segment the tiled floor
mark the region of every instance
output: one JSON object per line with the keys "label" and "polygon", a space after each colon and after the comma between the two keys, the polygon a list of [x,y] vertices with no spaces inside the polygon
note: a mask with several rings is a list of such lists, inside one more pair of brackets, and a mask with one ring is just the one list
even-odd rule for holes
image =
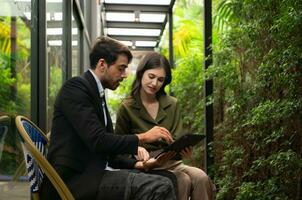
{"label": "tiled floor", "polygon": [[0,182],[0,200],[29,200],[30,198],[29,187],[29,183],[27,182]]}

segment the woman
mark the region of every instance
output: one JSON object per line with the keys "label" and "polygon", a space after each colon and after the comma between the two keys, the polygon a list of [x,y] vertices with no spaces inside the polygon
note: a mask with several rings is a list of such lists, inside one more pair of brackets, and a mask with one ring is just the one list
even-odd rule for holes
{"label": "woman", "polygon": [[[152,128],[167,129],[173,136],[180,136],[183,132],[179,107],[177,99],[166,94],[164,90],[165,86],[171,82],[171,68],[167,59],[159,53],[153,52],[147,54],[139,64],[136,73],[136,78],[132,85],[131,95],[123,101],[117,114],[116,127],[115,132],[119,134],[124,133],[138,134],[146,131]],[[192,200],[204,200],[213,199],[213,191],[211,182],[208,176],[201,169],[183,164],[181,160],[171,160],[156,169],[163,169],[171,171],[176,175],[178,184],[178,194],[180,200],[187,200],[190,196]],[[159,141],[151,144],[142,144],[138,151],[137,159],[142,160],[147,160],[154,157],[160,152],[164,145],[163,141]],[[181,152],[182,158],[189,157],[192,153],[192,148],[187,148]]]}

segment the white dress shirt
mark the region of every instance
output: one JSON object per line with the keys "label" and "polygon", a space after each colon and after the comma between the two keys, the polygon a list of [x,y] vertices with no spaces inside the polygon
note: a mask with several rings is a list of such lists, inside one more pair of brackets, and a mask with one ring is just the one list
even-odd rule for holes
{"label": "white dress shirt", "polygon": [[[100,96],[101,100],[102,99],[104,98],[105,100],[105,91],[100,81],[94,72],[90,69],[89,70],[93,76],[97,84],[98,89]],[[106,105],[104,101],[102,101],[102,105],[104,116],[105,126],[107,126],[107,120],[106,109],[105,107]]]}

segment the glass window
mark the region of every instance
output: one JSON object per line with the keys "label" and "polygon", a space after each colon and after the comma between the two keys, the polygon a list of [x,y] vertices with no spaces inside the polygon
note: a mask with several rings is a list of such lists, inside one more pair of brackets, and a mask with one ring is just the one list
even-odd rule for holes
{"label": "glass window", "polygon": [[62,25],[63,24],[62,19],[62,2],[58,1],[48,0],[46,2],[46,8],[47,32],[46,30],[47,36],[47,54],[48,76],[48,80],[47,105],[47,131],[50,131],[53,114],[53,107],[57,93],[61,87],[63,78],[62,75],[62,59],[63,55],[62,50],[62,36],[63,32]]}
{"label": "glass window", "polygon": [[[16,171],[25,173],[25,166],[21,164],[23,160],[23,154],[20,145],[18,136],[14,126],[14,115],[24,115],[30,118],[31,88],[31,68],[30,57],[31,33],[30,29],[31,9],[31,4],[30,0],[26,1],[21,1],[1,0],[0,3],[0,82],[0,181],[11,180]],[[15,187],[17,183],[9,186],[7,190],[0,192],[0,199],[4,199],[5,194]],[[29,198],[29,191],[17,197],[21,197]],[[28,187],[28,183],[25,183]]]}
{"label": "glass window", "polygon": [[31,8],[30,2],[20,2],[16,1],[2,0],[0,3],[1,10],[0,11],[0,80],[0,112],[7,113],[16,113],[28,116],[30,116],[30,74],[31,70],[30,65],[30,6]]}

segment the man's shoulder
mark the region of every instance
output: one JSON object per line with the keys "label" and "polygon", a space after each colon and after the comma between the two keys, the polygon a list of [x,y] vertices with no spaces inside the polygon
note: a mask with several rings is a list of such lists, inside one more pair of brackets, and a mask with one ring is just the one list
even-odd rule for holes
{"label": "man's shoulder", "polygon": [[81,82],[85,79],[81,76],[75,76],[71,78],[66,81],[66,83],[73,82]]}
{"label": "man's shoulder", "polygon": [[77,86],[82,86],[80,85],[84,86],[88,86],[88,83],[86,79],[85,81],[85,78],[81,76],[76,76],[74,77],[73,77],[67,80],[64,84],[64,86],[68,86],[72,85]]}
{"label": "man's shoulder", "polygon": [[58,96],[65,95],[69,95],[67,96],[74,98],[72,97],[79,98],[75,96],[77,96],[83,94],[87,95],[88,93],[90,97],[90,89],[91,91],[89,84],[83,77],[77,76],[78,77],[73,77],[69,79],[63,84],[61,89],[60,90],[60,95]]}

